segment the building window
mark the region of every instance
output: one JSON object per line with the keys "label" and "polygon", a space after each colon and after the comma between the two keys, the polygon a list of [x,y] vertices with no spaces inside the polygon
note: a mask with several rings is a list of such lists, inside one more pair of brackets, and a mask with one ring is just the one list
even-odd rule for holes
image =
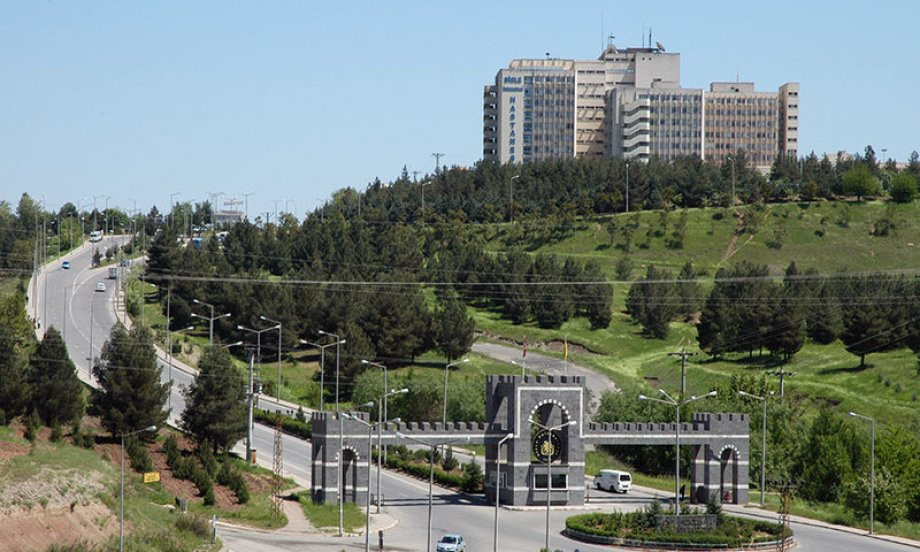
{"label": "building window", "polygon": [[[552,484],[553,490],[560,490],[567,489],[567,474],[552,474]],[[547,477],[545,473],[542,474],[534,474],[534,482],[533,489],[547,489]]]}

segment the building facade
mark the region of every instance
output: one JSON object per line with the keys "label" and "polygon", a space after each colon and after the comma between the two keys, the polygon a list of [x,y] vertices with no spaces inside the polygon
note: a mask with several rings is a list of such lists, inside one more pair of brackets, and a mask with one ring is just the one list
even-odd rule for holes
{"label": "building facade", "polygon": [[607,156],[644,160],[653,156],[667,160],[689,155],[719,161],[744,148],[755,167],[768,170],[777,154],[797,155],[799,84],[786,82],[777,92],[757,92],[752,82],[712,83],[708,91],[680,86],[680,55],[660,48],[630,48],[620,51],[611,43],[596,60],[516,59],[498,73],[494,83],[483,87],[483,158],[509,164],[588,156]]}

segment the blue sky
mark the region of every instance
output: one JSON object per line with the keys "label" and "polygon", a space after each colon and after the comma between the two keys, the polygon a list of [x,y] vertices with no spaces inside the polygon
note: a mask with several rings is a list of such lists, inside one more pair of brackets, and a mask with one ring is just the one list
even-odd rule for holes
{"label": "blue sky", "polygon": [[111,195],[110,205],[164,208],[175,191],[179,200],[203,200],[209,192],[225,192],[228,197],[251,191],[249,214],[274,210],[273,200],[295,199],[301,215],[340,188],[395,178],[403,166],[424,172],[433,170],[432,152],[444,152],[444,164],[472,165],[481,157],[481,87],[514,57],[596,58],[609,32],[620,46],[640,46],[643,28],[652,28],[653,39],[682,54],[682,84],[700,88],[715,80],[752,80],[759,89],[772,90],[788,80],[801,82],[800,151],[860,151],[868,142],[901,160],[920,147],[920,70],[920,42],[915,38],[918,4],[910,1],[856,2],[806,1],[454,2],[283,2],[185,1],[109,2],[7,0],[0,4],[0,199],[15,203],[23,190],[54,207],[95,194]]}

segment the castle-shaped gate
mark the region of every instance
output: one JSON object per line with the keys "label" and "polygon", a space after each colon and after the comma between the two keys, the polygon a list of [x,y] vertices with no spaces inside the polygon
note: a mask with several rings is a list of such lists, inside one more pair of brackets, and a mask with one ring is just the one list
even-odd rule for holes
{"label": "castle-shaped gate", "polygon": [[[381,437],[383,444],[413,444],[407,440],[397,438],[397,432],[435,445],[467,438],[470,443],[486,445],[486,495],[490,502],[494,500],[495,480],[498,476],[500,502],[510,505],[546,504],[547,476],[551,476],[551,503],[559,505],[582,505],[585,497],[585,445],[675,445],[676,423],[595,423],[586,419],[583,377],[574,376],[486,376],[486,422],[418,423],[389,423],[382,426]],[[738,504],[748,501],[749,420],[746,414],[719,414],[701,413],[692,415],[691,423],[681,423],[680,434],[681,446],[690,446],[693,463],[690,473],[691,501],[703,503],[711,499]],[[338,493],[343,491],[345,499],[364,505],[370,454],[366,426],[354,420],[341,418],[334,413],[313,413],[312,490],[314,502],[337,501]],[[552,445],[550,472],[533,445],[548,440]],[[548,436],[527,420],[549,427],[574,422]],[[363,421],[369,422],[367,414],[361,414]],[[339,481],[340,461],[343,478]]]}

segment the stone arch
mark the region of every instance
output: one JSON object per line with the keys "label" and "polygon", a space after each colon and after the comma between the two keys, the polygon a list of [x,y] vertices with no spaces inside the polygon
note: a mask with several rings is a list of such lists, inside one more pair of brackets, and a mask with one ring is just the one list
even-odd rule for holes
{"label": "stone arch", "polygon": [[[528,419],[538,419],[538,414],[547,408],[551,409],[558,408],[562,424],[568,422],[573,419],[568,407],[564,403],[557,399],[553,398],[545,398],[538,401],[529,412]],[[554,434],[560,438],[561,453],[559,462],[566,464],[569,462],[571,426],[558,430]]]}
{"label": "stone arch", "polygon": [[344,451],[351,452],[352,456],[356,462],[360,459],[360,454],[354,446],[348,445],[343,446],[341,451],[337,451],[335,455],[335,461],[338,462],[340,457],[340,454]]}
{"label": "stone arch", "polygon": [[719,451],[717,458],[719,465],[719,500],[723,502],[734,503],[738,503],[739,497],[738,492],[739,474],[738,470],[739,466],[740,455],[737,447],[732,444],[725,444]]}
{"label": "stone arch", "polygon": [[528,418],[532,418],[537,411],[549,404],[559,407],[562,413],[563,420],[567,422],[573,419],[567,406],[558,400],[553,398],[548,398],[540,401],[530,410]]}
{"label": "stone arch", "polygon": [[347,501],[357,502],[359,497],[358,486],[358,462],[360,455],[354,446],[346,445],[341,450],[337,452],[335,456],[335,460],[338,465],[341,453],[341,479],[342,477],[341,491],[343,494],[343,499]]}

